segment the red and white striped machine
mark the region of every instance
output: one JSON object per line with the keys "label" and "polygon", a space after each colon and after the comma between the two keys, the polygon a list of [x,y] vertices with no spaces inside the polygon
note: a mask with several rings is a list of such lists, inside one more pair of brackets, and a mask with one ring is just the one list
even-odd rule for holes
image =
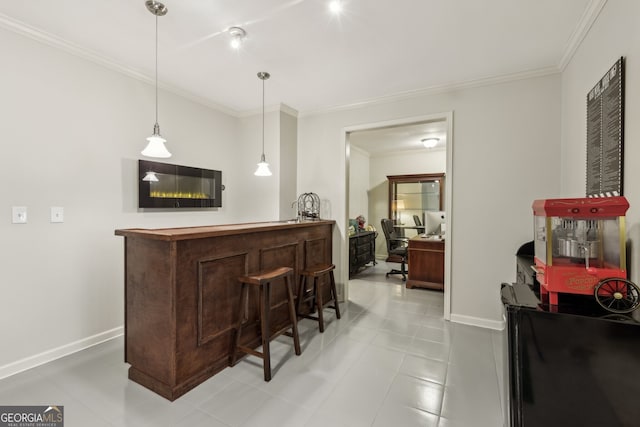
{"label": "red and white striped machine", "polygon": [[[621,197],[556,199],[537,200],[533,202],[534,224],[535,266],[537,278],[540,284],[540,295],[543,302],[558,306],[558,293],[594,295],[594,288],[604,279],[615,278],[626,279],[626,251],[625,214],[629,207],[627,200]],[[620,298],[624,298],[627,293],[623,292]]]}

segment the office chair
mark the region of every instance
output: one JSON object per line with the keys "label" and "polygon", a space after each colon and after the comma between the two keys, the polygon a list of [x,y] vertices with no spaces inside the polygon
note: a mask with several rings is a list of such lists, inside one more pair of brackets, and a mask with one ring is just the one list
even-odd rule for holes
{"label": "office chair", "polygon": [[422,227],[423,224],[422,223],[419,216],[417,215],[413,215],[414,222],[417,227],[417,233],[420,234],[424,234],[425,232],[425,227]]}
{"label": "office chair", "polygon": [[401,270],[393,269],[386,273],[386,277],[393,274],[402,274],[402,281],[406,281],[407,272],[406,268],[408,244],[408,239],[397,235],[392,219],[381,219],[381,225],[385,236],[387,247],[388,255],[395,255],[401,257]]}

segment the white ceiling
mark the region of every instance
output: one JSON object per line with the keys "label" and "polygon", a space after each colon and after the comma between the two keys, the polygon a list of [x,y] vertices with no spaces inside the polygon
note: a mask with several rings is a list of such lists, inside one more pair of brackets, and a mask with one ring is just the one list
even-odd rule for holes
{"label": "white ceiling", "polygon": [[[169,14],[159,18],[159,77],[161,85],[236,114],[259,111],[262,102],[261,83],[255,73],[266,70],[273,76],[266,83],[266,105],[283,103],[303,113],[357,104],[438,87],[459,85],[483,79],[522,73],[559,71],[576,46],[606,0],[344,0],[344,11],[339,17],[329,14],[326,0],[163,0]],[[0,26],[38,39],[127,72],[154,79],[155,17],[145,8],[144,0],[5,0],[0,3]],[[231,26],[241,26],[249,34],[240,51],[229,48],[229,37],[225,30]]]}
{"label": "white ceiling", "polygon": [[[365,152],[372,157],[387,155],[394,152],[427,152],[435,150],[446,150],[447,126],[446,121],[432,121],[420,123],[365,130],[350,133],[349,138],[350,145],[359,149]],[[427,138],[437,138],[439,141],[435,147],[428,149],[423,146],[421,140]]]}

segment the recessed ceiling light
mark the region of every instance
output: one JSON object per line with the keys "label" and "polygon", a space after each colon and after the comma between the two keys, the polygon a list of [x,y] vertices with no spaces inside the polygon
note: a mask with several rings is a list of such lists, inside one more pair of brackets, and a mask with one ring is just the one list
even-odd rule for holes
{"label": "recessed ceiling light", "polygon": [[437,144],[439,142],[439,138],[426,138],[421,140],[422,144],[427,148],[434,148]]}
{"label": "recessed ceiling light", "polygon": [[246,31],[239,27],[230,27],[227,31],[231,37],[231,41],[230,44],[233,49],[239,49],[243,41],[246,36]]}
{"label": "recessed ceiling light", "polygon": [[334,0],[329,3],[329,9],[332,13],[336,14],[340,14],[343,8],[342,3],[340,0]]}

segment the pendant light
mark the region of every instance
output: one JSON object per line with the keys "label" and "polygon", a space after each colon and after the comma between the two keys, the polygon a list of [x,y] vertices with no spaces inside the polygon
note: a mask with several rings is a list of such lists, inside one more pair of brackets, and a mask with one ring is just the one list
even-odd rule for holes
{"label": "pendant light", "polygon": [[267,72],[260,72],[256,75],[262,80],[262,89],[263,94],[262,99],[262,149],[261,160],[257,165],[258,167],[254,174],[254,175],[259,176],[271,176],[272,174],[269,168],[269,165],[266,161],[264,151],[264,134],[265,110],[264,81],[270,77],[270,74]]}
{"label": "pendant light", "polygon": [[140,153],[145,156],[156,158],[166,158],[171,157],[171,153],[167,149],[165,145],[166,140],[161,136],[158,121],[158,17],[166,15],[168,9],[160,2],[153,0],[147,0],[145,4],[148,10],[156,17],[155,42],[155,116],[156,120],[154,126],[153,133],[154,134],[147,138],[148,143],[144,150]]}

